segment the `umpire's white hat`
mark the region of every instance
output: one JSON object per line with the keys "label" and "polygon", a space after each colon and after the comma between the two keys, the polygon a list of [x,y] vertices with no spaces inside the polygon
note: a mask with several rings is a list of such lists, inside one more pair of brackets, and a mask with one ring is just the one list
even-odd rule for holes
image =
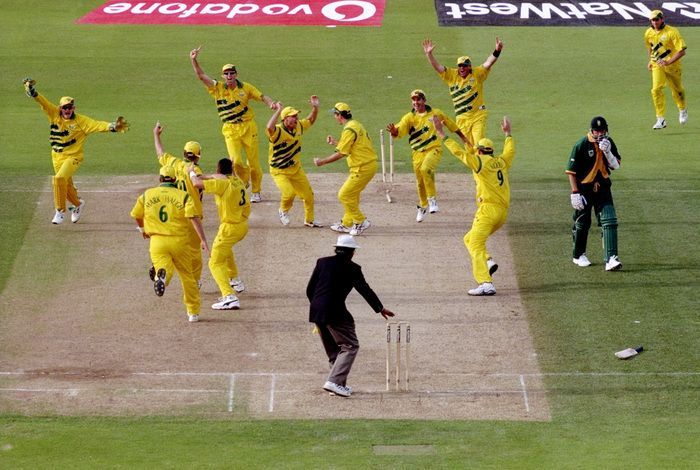
{"label": "umpire's white hat", "polygon": [[352,235],[343,234],[339,235],[336,244],[333,246],[339,247],[355,249],[360,248],[360,246]]}

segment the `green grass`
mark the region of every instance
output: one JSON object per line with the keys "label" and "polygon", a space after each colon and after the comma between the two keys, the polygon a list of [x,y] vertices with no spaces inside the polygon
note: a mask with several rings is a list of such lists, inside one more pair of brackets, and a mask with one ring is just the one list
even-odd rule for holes
{"label": "green grass", "polygon": [[[518,278],[548,392],[554,420],[547,423],[499,422],[349,421],[229,421],[157,418],[129,419],[0,416],[0,468],[130,467],[441,468],[697,468],[700,464],[700,412],[700,356],[697,349],[700,264],[698,249],[700,165],[696,150],[700,129],[694,97],[700,88],[700,56],[692,52],[700,40],[699,29],[681,29],[691,51],[684,60],[684,80],[690,99],[690,124],[680,129],[669,97],[668,130],[652,132],[653,115],[640,28],[437,28],[431,1],[389,1],[383,28],[337,28],[77,26],[73,21],[102,2],[10,1],[3,2],[0,95],[5,108],[0,115],[0,169],[6,191],[0,191],[1,243],[0,287],[5,285],[37,200],[51,172],[44,115],[22,92],[20,79],[29,74],[38,80],[38,89],[54,101],[66,93],[76,98],[80,112],[107,121],[123,113],[133,124],[129,134],[91,136],[86,147],[86,159],[78,176],[149,173],[156,169],[151,130],[156,119],[165,123],[165,148],[177,152],[184,141],[197,138],[204,146],[203,166],[209,170],[225,148],[211,100],[192,72],[187,55],[192,46],[204,44],[200,63],[213,76],[224,62],[236,62],[242,77],[268,94],[305,112],[308,95],[319,94],[324,109],[341,100],[351,103],[356,117],[370,129],[379,129],[409,110],[409,90],[423,88],[433,106],[451,111],[446,89],[426,62],[419,42],[426,36],[438,43],[437,58],[447,64],[466,52],[479,61],[491,52],[496,34],[507,44],[487,83],[486,98],[491,111],[489,133],[500,146],[497,122],[501,113],[512,116],[518,156],[511,174],[513,200],[508,229],[516,259]],[[620,247],[624,272],[603,274],[596,234],[591,233],[589,255],[599,266],[577,270],[569,261],[571,247],[567,181],[563,172],[570,148],[596,113],[605,115],[623,156],[623,167],[613,175],[613,190],[620,223]],[[331,153],[323,138],[340,130],[329,114],[322,113],[304,143],[306,159]],[[412,445],[433,444],[434,456],[375,456],[372,445]],[[611,352],[642,343],[647,351],[633,361],[616,361]],[[464,171],[458,161],[446,156],[440,171]],[[256,106],[259,126],[266,122],[269,110]],[[343,171],[339,164],[326,166],[323,171]]]}

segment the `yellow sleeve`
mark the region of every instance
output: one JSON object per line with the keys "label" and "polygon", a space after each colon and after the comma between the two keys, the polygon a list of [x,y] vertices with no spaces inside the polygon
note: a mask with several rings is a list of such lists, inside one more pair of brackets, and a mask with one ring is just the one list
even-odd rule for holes
{"label": "yellow sleeve", "polygon": [[342,130],[341,136],[336,148],[336,151],[344,155],[350,155],[353,146],[358,137],[356,131],[348,127],[347,127]]}
{"label": "yellow sleeve", "polygon": [[245,91],[248,95],[251,98],[257,101],[263,101],[262,97],[263,95],[261,91],[254,86],[249,83],[245,82],[243,82],[243,87]]}
{"label": "yellow sleeve", "polygon": [[413,115],[412,113],[408,113],[404,115],[396,126],[397,130],[398,130],[398,134],[396,138],[400,138],[407,135],[410,128]]}
{"label": "yellow sleeve", "polygon": [[130,216],[135,219],[144,219],[144,205],[145,193],[138,196],[137,200],[130,213]]}
{"label": "yellow sleeve", "polygon": [[83,115],[78,114],[75,116],[75,120],[78,125],[83,131],[87,135],[98,132],[110,132],[110,123],[105,121],[98,121]]}
{"label": "yellow sleeve", "polygon": [[445,145],[455,157],[471,169],[478,172],[481,166],[481,162],[475,152],[466,150],[464,147],[452,139],[448,137],[444,142]]}
{"label": "yellow sleeve", "polygon": [[452,132],[456,132],[459,128],[455,122],[441,110],[437,109],[435,113],[444,125]]}
{"label": "yellow sleeve", "polygon": [[515,151],[514,140],[511,136],[507,136],[505,140],[503,153],[501,156],[504,160],[506,162],[507,168],[510,168],[512,164],[515,155]]}
{"label": "yellow sleeve", "polygon": [[57,106],[50,102],[41,94],[36,94],[38,95],[33,99],[39,104],[42,110],[47,116],[50,122],[58,118],[60,113],[58,106]]}
{"label": "yellow sleeve", "polygon": [[265,130],[267,137],[268,135],[268,139],[271,143],[275,143],[278,140],[281,133],[281,129],[279,125],[276,125],[273,131],[270,131],[266,126]]}

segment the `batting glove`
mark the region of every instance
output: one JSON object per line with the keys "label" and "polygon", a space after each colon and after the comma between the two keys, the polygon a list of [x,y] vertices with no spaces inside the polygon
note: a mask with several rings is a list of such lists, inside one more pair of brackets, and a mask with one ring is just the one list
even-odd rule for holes
{"label": "batting glove", "polygon": [[36,97],[38,93],[37,92],[35,88],[36,81],[30,77],[26,77],[23,81],[24,88],[26,93],[28,97]]}
{"label": "batting glove", "polygon": [[580,210],[584,210],[586,202],[585,198],[582,195],[578,193],[572,193],[571,196],[571,204],[573,208],[574,209],[580,211]]}
{"label": "batting glove", "polygon": [[109,127],[110,131],[122,133],[127,131],[130,127],[129,123],[125,120],[123,116],[119,116],[116,120],[115,122],[110,123]]}
{"label": "batting glove", "polygon": [[609,140],[604,138],[598,144],[599,147],[602,152],[606,154],[610,152],[611,146],[611,144]]}

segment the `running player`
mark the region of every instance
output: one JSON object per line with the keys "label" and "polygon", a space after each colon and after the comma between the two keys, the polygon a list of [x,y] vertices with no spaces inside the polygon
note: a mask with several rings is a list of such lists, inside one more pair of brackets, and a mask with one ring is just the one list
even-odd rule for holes
{"label": "running player", "polygon": [[80,220],[85,202],[79,196],[72,178],[82,164],[84,157],[83,147],[88,135],[98,132],[118,132],[123,133],[129,129],[129,125],[121,115],[113,122],[97,121],[75,112],[75,101],[72,97],[66,96],[60,98],[58,106],[50,102],[35,89],[36,81],[30,78],[25,78],[23,82],[26,94],[37,102],[46,115],[50,123],[50,138],[52,162],[55,175],[52,182],[55,211],[52,224],[61,224],[64,220],[66,212],[66,199],[72,204],[71,215],[71,222],[76,223]]}
{"label": "running player", "polygon": [[129,215],[135,220],[144,239],[150,239],[149,250],[152,262],[156,272],[154,279],[154,288],[156,295],[162,296],[174,269],[178,272],[183,292],[183,300],[186,307],[189,322],[198,322],[200,309],[200,295],[196,280],[192,273],[192,251],[188,245],[190,225],[194,227],[199,237],[202,249],[209,251],[201,221],[197,216],[193,199],[188,193],[177,188],[176,183],[176,172],[174,167],[167,165],[160,168],[160,186],[148,189],[139,196]]}
{"label": "running player", "polygon": [[361,193],[374,176],[377,169],[377,155],[373,148],[372,143],[363,125],[353,118],[349,104],[338,102],[334,107],[333,111],[337,122],[344,127],[340,139],[336,140],[330,135],[326,138],[327,143],[336,147],[336,152],[325,158],[314,158],[314,164],[319,167],[346,157],[349,170],[349,176],[338,192],[338,198],[344,209],[344,213],[340,221],[330,226],[333,231],[355,235],[361,235],[371,224],[360,209],[360,201]]}
{"label": "running player", "polygon": [[483,85],[489,74],[491,68],[496,62],[503,48],[503,43],[497,36],[495,49],[482,65],[472,68],[472,63],[469,56],[462,56],[457,59],[457,68],[448,68],[438,62],[432,54],[435,46],[431,40],[427,39],[423,41],[423,50],[430,63],[443,81],[448,85],[455,110],[457,124],[465,136],[469,138],[471,142],[476,143],[485,136],[488,113],[485,105]]}
{"label": "running player", "polygon": [[415,176],[418,195],[416,222],[422,222],[428,212],[432,214],[439,211],[436,196],[435,172],[442,156],[442,145],[435,132],[432,118],[436,117],[450,130],[459,134],[463,139],[463,134],[458,128],[455,122],[438,109],[434,109],[427,105],[425,93],[419,89],[411,91],[412,111],[404,115],[397,125],[391,123],[387,125],[387,129],[394,138],[399,138],[408,135],[412,153],[412,163]]}
{"label": "running player", "polygon": [[653,10],[649,16],[651,25],[645,32],[644,38],[649,60],[647,66],[652,75],[652,85],[651,94],[657,120],[653,127],[654,130],[666,128],[667,124],[664,117],[665,111],[665,103],[664,88],[667,83],[671,90],[673,99],[679,111],[679,121],[681,125],[685,124],[688,118],[685,91],[681,81],[682,71],[681,59],[686,55],[686,45],[678,30],[666,24],[662,10]]}
{"label": "running player", "polygon": [[436,131],[452,154],[472,170],[476,185],[476,197],[477,209],[475,213],[471,230],[464,237],[464,243],[471,257],[473,277],[479,285],[475,288],[468,291],[469,295],[475,296],[494,295],[496,291],[491,277],[498,267],[488,254],[486,244],[488,237],[505,224],[510,202],[510,193],[508,173],[515,155],[515,148],[509,119],[504,117],[500,126],[506,136],[502,155],[494,155],[493,142],[487,138],[482,138],[473,149],[471,142],[467,140],[466,148],[451,139],[446,139],[442,124],[436,119],[435,124]]}
{"label": "running player", "polygon": [[[314,218],[314,194],[307,177],[301,164],[301,147],[303,134],[315,122],[318,113],[319,101],[317,95],[312,95],[309,102],[312,107],[311,111],[305,119],[298,119],[299,110],[288,106],[283,109],[281,103],[276,103],[272,106],[275,111],[267,123],[266,132],[269,142],[269,157],[270,173],[281,194],[279,213],[280,222],[285,226],[290,225],[289,212],[297,195],[303,200],[305,216],[304,225],[308,227],[322,227]],[[277,123],[280,117],[282,122]]]}
{"label": "running player", "polygon": [[[214,98],[219,116],[223,123],[222,132],[224,136],[229,157],[233,161],[235,174],[247,185],[252,182],[250,202],[256,203],[261,201],[262,168],[259,160],[258,139],[258,129],[254,117],[254,111],[249,105],[249,100],[264,101],[272,110],[274,101],[252,85],[238,80],[237,69],[234,64],[227,64],[222,67],[223,83],[215,80],[206,75],[198,63],[197,58],[202,46],[190,51],[190,59],[196,75],[205,86],[210,95]],[[242,159],[245,152],[247,163]]]}

